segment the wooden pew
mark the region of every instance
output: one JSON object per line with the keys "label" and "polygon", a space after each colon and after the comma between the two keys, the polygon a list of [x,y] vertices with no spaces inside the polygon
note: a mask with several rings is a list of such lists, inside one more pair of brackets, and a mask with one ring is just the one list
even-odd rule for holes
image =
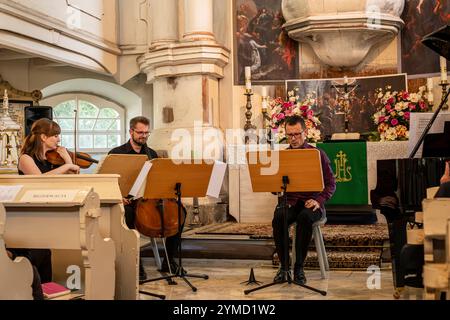
{"label": "wooden pew", "polygon": [[3,204],[0,203],[0,300],[32,300],[32,290],[31,286],[33,278],[33,272],[31,264],[25,257],[17,257],[13,262],[8,255],[5,247],[4,236],[6,225],[6,213]]}
{"label": "wooden pew", "polygon": [[[106,239],[100,234],[99,219],[101,213],[99,196],[94,192],[92,187],[85,186],[69,187],[53,184],[28,184],[22,181],[22,188],[12,201],[4,203],[6,214],[6,220],[7,226],[4,231],[4,237],[6,245],[11,248],[23,248],[38,249],[45,248],[78,251],[82,259],[79,267],[84,270],[85,275],[82,290],[87,300],[109,300],[114,299],[115,281],[115,248],[114,243],[110,238]],[[20,282],[20,278],[13,278],[14,282]],[[11,278],[15,275],[6,275]]]}
{"label": "wooden pew", "polygon": [[[137,231],[128,229],[124,220],[124,208],[122,202],[122,197],[118,183],[119,175],[73,175],[43,176],[16,176],[0,175],[0,185],[29,185],[40,186],[45,188],[57,185],[60,189],[84,186],[93,187],[94,191],[99,195],[100,201],[101,215],[99,219],[99,225],[102,236],[106,238],[110,238],[114,241],[116,257],[115,263],[116,273],[115,300],[135,300],[139,298],[138,268],[140,247],[139,234]],[[66,267],[75,263],[80,259],[79,253],[55,250],[51,253],[59,259],[54,259],[54,269],[57,271],[56,276],[65,274]]]}

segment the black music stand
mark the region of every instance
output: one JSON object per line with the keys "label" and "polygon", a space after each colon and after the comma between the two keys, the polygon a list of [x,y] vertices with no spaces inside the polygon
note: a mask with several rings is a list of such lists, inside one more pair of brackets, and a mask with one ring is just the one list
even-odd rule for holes
{"label": "black music stand", "polygon": [[[196,198],[206,197],[210,180],[214,165],[202,161],[198,164],[192,162],[195,160],[188,160],[176,162],[170,159],[155,159],[151,161],[152,166],[148,175],[144,197],[146,199],[165,199],[176,198],[178,206],[178,231],[181,236],[183,223],[181,216],[182,206],[181,197],[192,198]],[[209,279],[209,275],[203,275],[189,274],[183,269],[182,258],[181,238],[178,248],[179,267],[175,274],[154,279],[144,280],[139,283],[143,284],[163,280],[172,280],[175,278],[181,278],[195,293],[198,289],[186,278],[197,278],[206,280]],[[170,273],[170,264],[168,260]]]}
{"label": "black music stand", "polygon": [[[323,177],[320,154],[319,150],[313,149],[302,149],[300,150],[264,151],[268,153],[264,160],[272,159],[272,163],[268,164],[262,164],[259,158],[258,152],[251,152],[247,153],[247,158],[252,184],[253,192],[275,192],[279,194],[277,208],[283,212],[284,230],[283,245],[284,243],[284,263],[287,268],[289,265],[289,238],[287,218],[287,193],[289,184],[289,192],[312,192],[323,191],[324,187]],[[325,296],[327,292],[302,284],[296,283],[291,278],[289,269],[284,272],[282,281],[274,282],[252,289],[243,291],[246,295],[259,290],[281,284],[294,284],[318,293]],[[278,166],[277,172],[270,172]]]}

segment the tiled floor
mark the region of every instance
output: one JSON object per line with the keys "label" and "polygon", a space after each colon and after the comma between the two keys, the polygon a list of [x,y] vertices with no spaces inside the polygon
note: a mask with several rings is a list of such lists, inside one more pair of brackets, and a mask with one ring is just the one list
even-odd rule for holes
{"label": "tiled floor", "polygon": [[[324,296],[301,287],[290,284],[279,285],[246,295],[243,291],[253,287],[241,283],[249,279],[250,268],[254,268],[255,275],[257,280],[266,284],[271,282],[277,270],[271,266],[269,261],[203,260],[185,259],[184,266],[189,272],[199,274],[203,273],[209,275],[210,280],[190,279],[193,285],[199,289],[195,294],[182,279],[176,279],[177,285],[169,286],[165,280],[146,284],[141,286],[142,290],[165,295],[168,300],[297,300],[307,299],[312,300],[318,299],[323,300],[393,300],[392,270],[382,270],[379,279],[380,288],[369,289],[367,284],[369,279],[369,284],[376,285],[377,281],[368,278],[372,275],[364,271],[330,271],[327,279],[321,279],[319,270],[306,270],[308,285],[325,291],[329,294]],[[155,278],[161,275],[156,269],[153,259],[143,259],[149,277]],[[155,299],[144,295],[141,295],[141,299]],[[413,294],[418,292],[409,292]]]}

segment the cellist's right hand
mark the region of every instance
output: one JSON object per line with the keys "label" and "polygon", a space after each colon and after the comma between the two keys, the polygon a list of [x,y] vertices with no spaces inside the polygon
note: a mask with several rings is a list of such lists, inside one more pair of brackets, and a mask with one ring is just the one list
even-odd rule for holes
{"label": "cellist's right hand", "polygon": [[131,199],[123,198],[122,200],[124,205],[130,205],[131,203]]}

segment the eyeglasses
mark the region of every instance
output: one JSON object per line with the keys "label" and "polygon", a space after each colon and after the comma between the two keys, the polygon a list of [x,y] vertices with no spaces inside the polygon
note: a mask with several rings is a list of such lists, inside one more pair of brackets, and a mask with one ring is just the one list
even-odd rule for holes
{"label": "eyeglasses", "polygon": [[139,135],[143,136],[147,136],[151,133],[148,131],[137,131],[133,129],[134,132]]}
{"label": "eyeglasses", "polygon": [[304,129],[303,131],[295,133],[286,134],[287,137],[291,138],[291,139],[295,137],[295,138],[299,138],[305,131]]}

